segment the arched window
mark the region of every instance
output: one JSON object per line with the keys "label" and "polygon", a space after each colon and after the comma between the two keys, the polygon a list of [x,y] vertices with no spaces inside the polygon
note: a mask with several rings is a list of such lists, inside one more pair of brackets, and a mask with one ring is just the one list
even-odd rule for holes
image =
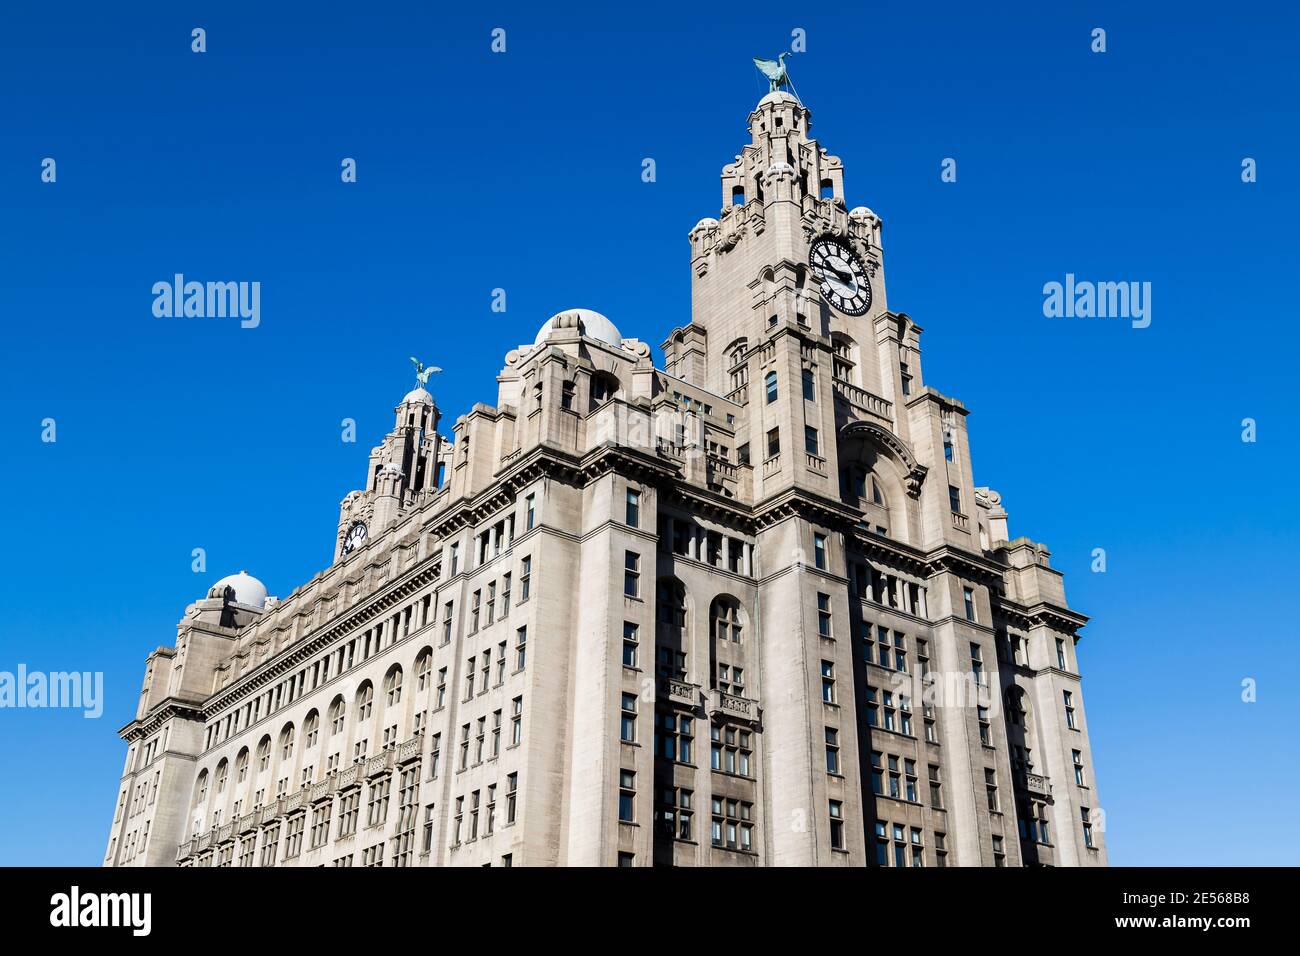
{"label": "arched window", "polygon": [[766,402],[770,404],[776,401],[778,396],[778,392],[777,375],[776,371],[769,371],[764,378]]}
{"label": "arched window", "polygon": [[214,792],[219,795],[223,793],[226,785],[228,773],[228,762],[223,759],[218,765],[214,777]]}
{"label": "arched window", "polygon": [[192,807],[198,808],[206,799],[208,789],[209,775],[206,769],[200,773],[196,782]]}
{"label": "arched window", "polygon": [[295,737],[294,729],[292,724],[286,724],[282,730],[279,739],[281,755],[281,759],[285,761],[292,760]]}
{"label": "arched window", "polygon": [[258,772],[266,771],[269,767],[271,754],[271,738],[268,736],[264,736],[258,745],[257,751],[258,765]]}
{"label": "arched window", "polygon": [[390,708],[401,702],[402,674],[401,668],[395,666],[388,673],[385,679],[385,691],[386,707]]}
{"label": "arched window", "polygon": [[239,751],[236,761],[236,780],[237,784],[243,784],[247,778],[249,766],[249,752],[247,746]]}
{"label": "arched window", "polygon": [[421,692],[427,689],[429,685],[429,680],[431,673],[432,653],[431,649],[425,648],[416,659],[417,692]]}
{"label": "arched window", "polygon": [[309,749],[314,747],[318,741],[319,721],[319,716],[317,710],[311,710],[304,721],[304,748]]}
{"label": "arched window", "polygon": [[737,644],[743,643],[743,630],[740,609],[738,603],[728,598],[717,598],[711,606],[710,618],[711,628],[714,639],[719,642],[731,642]]}
{"label": "arched window", "polygon": [[331,704],[328,713],[330,724],[330,736],[342,733],[345,723],[345,702],[342,696],[337,696]]}
{"label": "arched window", "polygon": [[361,688],[357,694],[356,703],[357,717],[358,721],[363,723],[371,718],[373,703],[373,686],[367,681]]}

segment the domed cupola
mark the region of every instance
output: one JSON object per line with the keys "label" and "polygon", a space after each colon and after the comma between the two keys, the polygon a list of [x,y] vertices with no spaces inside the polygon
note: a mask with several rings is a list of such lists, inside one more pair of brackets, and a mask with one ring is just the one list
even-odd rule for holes
{"label": "domed cupola", "polygon": [[268,597],[268,590],[261,581],[242,570],[236,574],[226,576],[214,584],[208,594],[213,597],[224,598],[226,588],[233,589],[233,603],[260,610],[265,607]]}

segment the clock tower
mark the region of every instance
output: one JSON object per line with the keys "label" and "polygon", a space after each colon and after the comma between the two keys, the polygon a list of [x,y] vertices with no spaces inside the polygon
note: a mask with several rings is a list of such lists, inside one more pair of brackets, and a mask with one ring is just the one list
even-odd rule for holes
{"label": "clock tower", "polygon": [[[885,285],[880,218],[865,206],[847,207],[843,164],[811,136],[811,115],[795,95],[778,89],[764,96],[749,116],[750,143],[721,172],[722,211],[691,229],[692,321],[665,342],[666,372],[739,405],[734,438],[741,467],[751,468],[761,633],[772,636],[758,648],[768,718],[764,729],[773,862],[802,865],[836,862],[813,832],[797,825],[805,816],[864,812],[863,788],[824,774],[823,741],[795,713],[781,714],[785,701],[821,700],[825,727],[866,766],[871,758],[871,731],[857,719],[860,662],[853,651],[862,615],[860,602],[870,584],[854,580],[877,548],[981,550],[967,515],[974,512],[974,490],[964,449],[964,406],[921,385],[918,327],[904,314],[890,312]],[[932,593],[964,593],[958,578],[934,579]]]}
{"label": "clock tower", "polygon": [[421,386],[408,393],[394,410],[396,418],[394,429],[371,451],[367,485],[364,491],[352,491],[341,502],[335,557],[336,562],[363,547],[370,539],[394,524],[400,516],[424,502],[438,489],[446,453],[437,430],[440,412],[431,394]]}

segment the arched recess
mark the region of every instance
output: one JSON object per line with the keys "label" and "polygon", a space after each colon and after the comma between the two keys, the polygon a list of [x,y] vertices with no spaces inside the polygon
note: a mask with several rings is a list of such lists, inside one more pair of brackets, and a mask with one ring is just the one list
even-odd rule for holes
{"label": "arched recess", "polygon": [[1033,771],[1036,760],[1037,741],[1029,698],[1022,687],[1012,683],[1004,693],[1005,722],[1012,755],[1013,770],[1029,773]]}
{"label": "arched recess", "polygon": [[749,620],[743,604],[732,595],[724,593],[716,596],[710,604],[709,617],[709,686],[737,697],[746,697],[745,689],[752,675],[747,660],[747,648],[749,633]]}
{"label": "arched recess", "polygon": [[689,592],[677,577],[663,577],[656,582],[656,673],[663,678],[686,679],[688,674],[692,613]]}
{"label": "arched recess", "polygon": [[883,425],[869,421],[852,421],[840,430],[839,457],[841,468],[841,493],[845,501],[862,510],[868,523],[877,526],[881,517],[887,518],[886,533],[896,540],[911,544],[913,533],[911,518],[913,509],[908,501],[918,499],[927,470],[926,466],[919,463],[904,441]]}

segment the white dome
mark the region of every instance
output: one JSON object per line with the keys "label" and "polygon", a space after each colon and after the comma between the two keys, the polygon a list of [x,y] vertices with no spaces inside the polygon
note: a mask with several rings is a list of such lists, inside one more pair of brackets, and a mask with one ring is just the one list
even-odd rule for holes
{"label": "white dome", "polygon": [[430,393],[422,387],[417,387],[406,394],[402,401],[403,404],[412,403],[433,405],[434,401]]}
{"label": "white dome", "polygon": [[573,309],[558,313],[546,321],[539,331],[534,342],[535,346],[542,344],[557,325],[573,325],[568,321],[560,324],[559,320],[575,318],[581,334],[586,337],[594,339],[619,348],[622,343],[621,333],[609,319],[600,313],[587,309]]}
{"label": "white dome", "polygon": [[257,578],[250,576],[245,570],[238,573],[225,577],[214,584],[213,589],[223,589],[227,586],[232,587],[235,593],[234,599],[236,603],[263,609],[268,597],[267,588]]}
{"label": "white dome", "polygon": [[767,93],[759,102],[758,108],[768,104],[782,103],[786,102],[798,104],[797,98],[788,92],[782,90],[778,90]]}

